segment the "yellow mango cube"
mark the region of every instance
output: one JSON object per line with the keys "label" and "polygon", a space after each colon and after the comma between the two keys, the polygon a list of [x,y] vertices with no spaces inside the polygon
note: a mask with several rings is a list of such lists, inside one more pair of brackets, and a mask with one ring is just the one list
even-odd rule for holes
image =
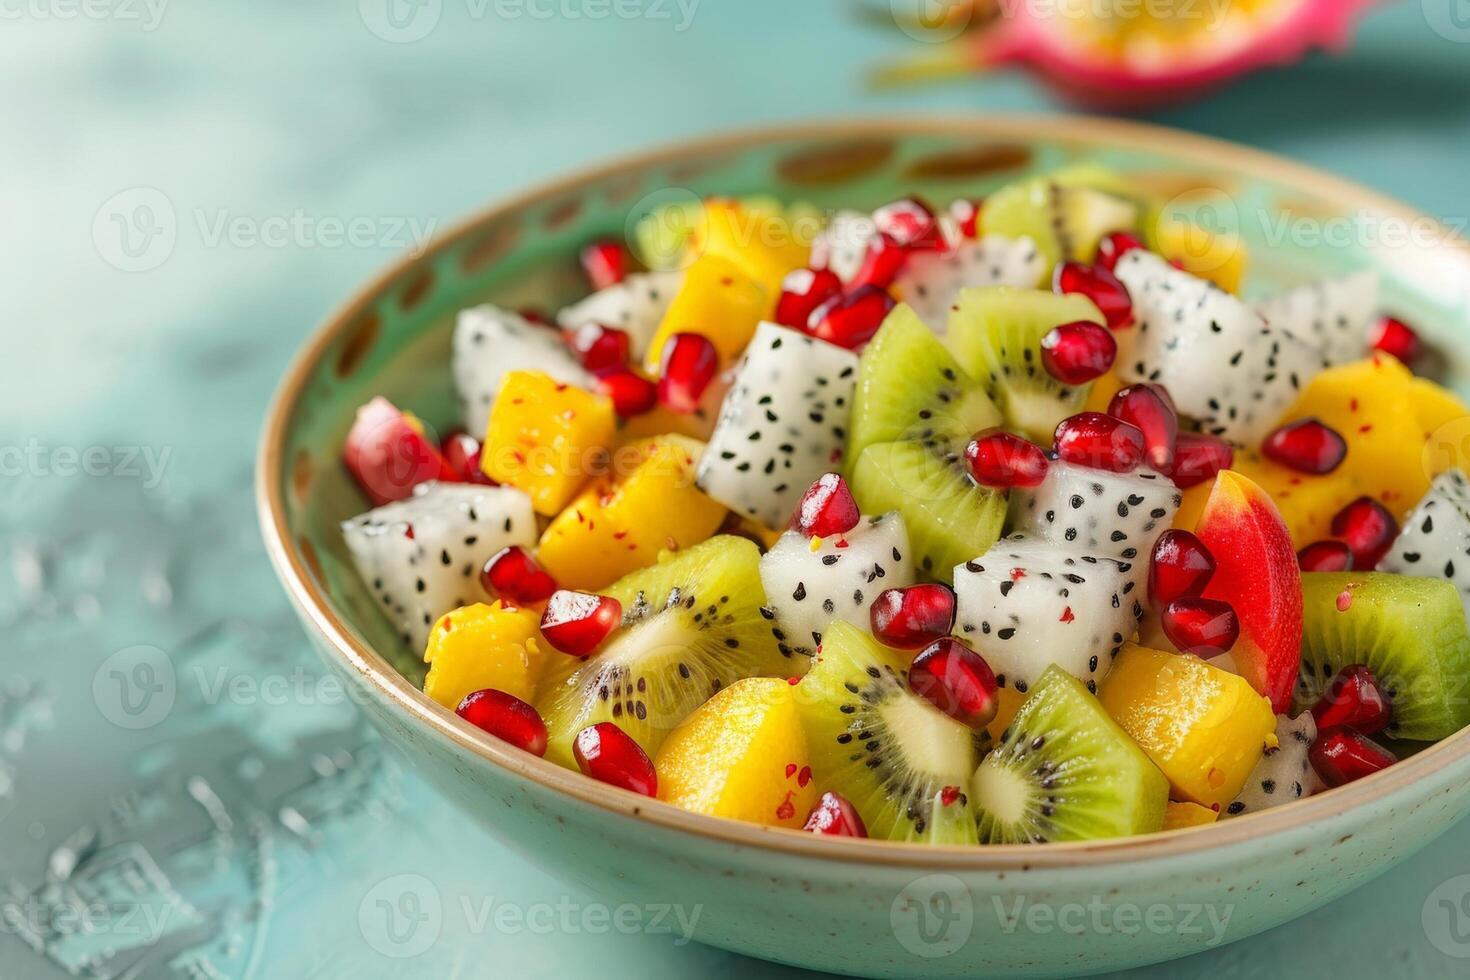
{"label": "yellow mango cube", "polygon": [[720,198],[711,198],[705,202],[690,237],[689,250],[693,256],[716,256],[730,261],[748,276],[761,284],[772,298],[779,296],[782,280],[792,270],[806,267],[810,258],[810,241],[801,241],[798,231],[779,208]]}
{"label": "yellow mango cube", "polygon": [[551,516],[561,511],[588,479],[605,468],[606,455],[615,435],[616,419],[612,403],[607,397],[559,382],[540,371],[516,372],[506,375],[490,413],[481,459],[482,472],[496,481],[519,489],[528,494],[537,513]]}
{"label": "yellow mango cube", "polygon": [[748,344],[760,322],[772,315],[778,294],[773,292],[731,260],[721,255],[703,254],[688,266],[683,283],[671,302],[648,350],[645,366],[650,373],[659,374],[664,344],[678,333],[696,333],[707,337],[714,343],[724,365],[731,365]]}
{"label": "yellow mango cube", "polygon": [[1154,227],[1153,248],[1166,258],[1178,262],[1186,272],[1213,282],[1225,291],[1238,294],[1244,279],[1249,259],[1248,249],[1240,237],[1232,232],[1213,230],[1188,221],[1163,218]]}
{"label": "yellow mango cube", "polygon": [[453,711],[468,694],[490,687],[529,702],[534,698],[546,657],[546,647],[539,633],[539,614],[533,610],[507,606],[498,600],[491,604],[478,603],[447,612],[433,625],[423,657],[429,667],[423,689],[431,699]]}
{"label": "yellow mango cube", "polygon": [[1166,807],[1163,828],[1165,830],[1184,829],[1212,824],[1218,821],[1219,814],[1217,810],[1192,803],[1170,801]]}
{"label": "yellow mango cube", "polygon": [[564,588],[596,590],[636,570],[656,563],[660,551],[689,548],[714,534],[724,521],[727,509],[695,487],[695,469],[705,444],[680,436],[670,434],[633,442],[614,451],[610,459],[612,473],[595,479],[547,527],[538,546],[538,560]]}
{"label": "yellow mango cube", "polygon": [[816,802],[817,788],[812,778],[808,745],[796,704],[795,688],[782,678],[746,678],[714,695],[669,734],[654,759],[659,778],[659,798],[689,811],[772,826],[799,828]]}
{"label": "yellow mango cube", "polygon": [[1224,806],[1238,795],[1267,746],[1275,743],[1275,718],[1268,700],[1255,692],[1247,681],[1193,656],[1159,651],[1128,643],[1118,657],[1098,694],[1105,711],[1134,739],[1171,782],[1173,798],[1207,807]]}

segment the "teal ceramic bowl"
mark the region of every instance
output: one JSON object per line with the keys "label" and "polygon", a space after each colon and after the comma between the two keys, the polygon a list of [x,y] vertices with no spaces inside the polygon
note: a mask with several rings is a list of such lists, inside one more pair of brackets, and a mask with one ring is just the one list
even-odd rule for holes
{"label": "teal ceramic bowl", "polygon": [[720,137],[617,162],[543,187],[486,211],[377,278],[312,336],[281,384],[265,425],[257,475],[263,532],[277,572],[322,656],[356,688],[367,715],[413,766],[490,833],[566,879],[622,903],[682,906],[698,941],[786,964],[870,976],[1074,975],[1160,961],[1252,935],[1316,908],[1365,882],[1443,833],[1470,803],[1470,733],[1463,732],[1373,777],[1289,805],[1200,829],[1094,843],[959,848],[827,838],[697,816],[590,780],[501,744],[425,698],[418,689],[422,667],[395,639],[352,569],[336,527],[339,520],[365,508],[337,460],[356,406],[380,392],[434,424],[453,424],[449,335],[456,310],[480,302],[554,308],[582,292],[575,251],[590,238],[622,234],[630,218],[669,198],[669,187],[695,194],[766,194],[825,207],[873,207],[912,190],[940,199],[984,193],[1025,173],[1093,160],[1138,176],[1208,220],[1237,226],[1253,254],[1252,287],[1258,292],[1369,264],[1382,270],[1389,304],[1442,340],[1470,336],[1470,249],[1439,225],[1392,201],[1319,172],[1244,148],[1140,125],[1082,119],[971,118],[815,124]]}

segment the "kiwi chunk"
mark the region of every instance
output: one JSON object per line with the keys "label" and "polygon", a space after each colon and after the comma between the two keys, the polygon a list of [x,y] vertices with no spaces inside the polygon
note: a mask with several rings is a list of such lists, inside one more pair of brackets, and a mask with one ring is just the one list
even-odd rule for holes
{"label": "kiwi chunk", "polygon": [[1296,692],[1297,706],[1310,708],[1342,666],[1366,664],[1383,687],[1392,704],[1392,719],[1386,732],[1392,738],[1429,741],[1444,738],[1470,723],[1470,650],[1465,611],[1456,588],[1450,581],[1377,572],[1303,573],[1304,622],[1301,667]]}
{"label": "kiwi chunk", "polygon": [[907,688],[907,660],[848,623],[837,621],[825,633],[818,662],[800,682],[798,704],[809,739],[812,769],[820,784],[841,794],[856,807],[872,837],[951,844],[976,844],[975,820],[967,799],[966,783],[984,747],[984,736],[955,721]]}
{"label": "kiwi chunk", "polygon": [[1058,422],[1080,411],[1093,385],[1069,386],[1052,376],[1042,364],[1040,346],[1044,335],[1060,324],[1083,321],[1104,325],[1103,315],[1088,298],[1075,294],[1059,295],[1046,291],[995,287],[963,291],[949,321],[947,341],[961,367],[986,385],[988,394],[1003,414],[1006,427],[1042,445],[1050,445]]}
{"label": "kiwi chunk", "polygon": [[548,758],[574,768],[571,746],[576,734],[591,724],[614,721],[652,757],[670,730],[711,696],[738,679],[750,676],[785,676],[791,673],[790,661],[781,656],[761,611],[764,599],[759,572],[759,548],[746,539],[722,534],[625,577],[603,591],[623,604],[623,624],[602,650],[586,661],[554,653],[537,704],[548,729]]}
{"label": "kiwi chunk", "polygon": [[852,490],[864,513],[876,514],[895,509],[904,514],[916,563],[926,575],[949,580],[953,567],[984,552],[999,536],[1007,508],[1005,494],[974,485],[964,466],[963,448],[975,432],[1001,424],[1002,418],[981,384],[961,369],[952,355],[907,306],[900,306],[892,313],[862,355],[847,452]]}
{"label": "kiwi chunk", "polygon": [[1162,828],[1169,790],[1167,779],[1076,678],[1053,664],[1041,675],[998,745],[977,768],[971,781],[971,798],[976,808],[980,842],[990,844],[1099,839],[1155,832]]}
{"label": "kiwi chunk", "polygon": [[986,199],[981,218],[982,232],[1014,238],[1026,237],[1033,240],[1046,259],[1048,270],[1060,261],[1093,261],[1100,239],[1110,232],[1137,228],[1140,215],[1136,204],[1063,175],[1034,178],[1004,187]]}

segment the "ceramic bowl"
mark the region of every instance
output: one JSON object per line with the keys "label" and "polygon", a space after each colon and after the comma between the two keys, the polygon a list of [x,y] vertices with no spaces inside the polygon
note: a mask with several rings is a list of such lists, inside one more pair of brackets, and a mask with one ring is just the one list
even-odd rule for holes
{"label": "ceramic bowl", "polygon": [[695,815],[584,778],[494,740],[421,695],[422,669],[382,620],[345,554],[337,523],[365,507],[337,459],[356,407],[377,393],[439,426],[454,424],[449,344],[455,311],[479,302],[556,308],[584,291],[574,255],[586,240],[625,233],[630,216],[690,194],[767,195],[829,207],[871,208],[913,190],[938,200],[981,195],[1025,173],[1094,160],[1136,176],[1205,219],[1238,227],[1255,256],[1250,283],[1257,292],[1367,265],[1382,271],[1388,304],[1441,340],[1470,336],[1470,250],[1438,224],[1372,192],[1311,169],[1237,146],[1136,124],[1078,119],[965,118],[815,124],[718,137],[626,159],[543,186],[485,211],[373,280],[311,337],[284,378],[265,423],[257,474],[260,517],[273,564],[321,655],[356,687],[367,715],[412,764],[485,829],[564,878],[619,901],[697,910],[694,939],[741,953],[816,969],[871,976],[1079,974],[1164,960],[1251,935],[1305,913],[1360,885],[1444,832],[1470,802],[1470,732],[1462,732],[1371,778],[1288,805],[1201,829],[1092,843],[958,848],[818,837]]}

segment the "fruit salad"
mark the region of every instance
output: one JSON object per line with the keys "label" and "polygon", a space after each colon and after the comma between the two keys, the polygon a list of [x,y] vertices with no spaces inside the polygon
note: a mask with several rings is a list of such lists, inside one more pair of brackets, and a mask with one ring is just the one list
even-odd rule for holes
{"label": "fruit salad", "polygon": [[1422,343],[1411,325],[1380,310],[1378,277],[1369,269],[1260,300],[1244,300],[1245,245],[1160,216],[1147,189],[1090,166],[1027,180],[937,209],[918,197],[827,215],[806,242],[795,227],[812,209],[765,200],[711,199],[639,226],[640,250],[601,240],[580,253],[590,295],[552,316],[482,305],[458,314],[450,369],[462,416],[448,437],[382,397],[363,405],[342,454],[371,509],[341,525],[346,544],[381,613],[427,666],[424,694],[473,727],[591,778],[698,813],[818,834],[975,846],[1097,839],[1196,827],[1290,802],[1370,775],[1470,723],[1470,479],[1450,461],[1431,465],[1430,437],[1470,413],[1453,393],[1414,373]]}

